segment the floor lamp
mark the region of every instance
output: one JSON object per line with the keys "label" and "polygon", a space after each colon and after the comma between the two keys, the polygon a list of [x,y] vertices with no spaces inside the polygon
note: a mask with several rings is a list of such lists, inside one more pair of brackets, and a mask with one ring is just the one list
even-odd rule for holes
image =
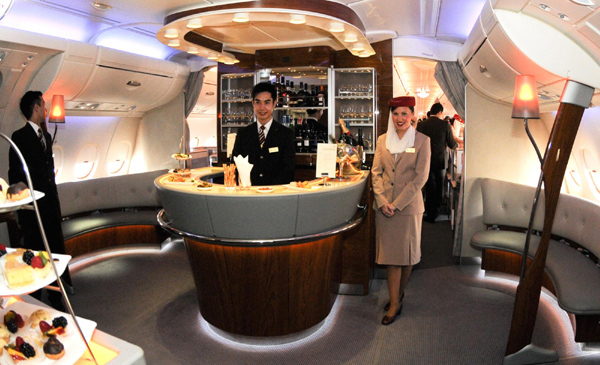
{"label": "floor lamp", "polygon": [[[523,263],[521,277],[516,294],[509,337],[505,353],[504,364],[530,364],[557,361],[558,357],[555,351],[539,348],[531,343],[534,328],[538,310],[545,265],[554,218],[565,171],[584,110],[589,106],[594,92],[594,88],[568,79],[565,85],[558,110],[546,149],[544,157],[535,148],[541,163],[541,173],[534,205],[537,201],[543,180],[545,191],[545,207],[543,229],[538,248],[529,268],[525,268],[529,241],[527,237],[523,257]],[[533,143],[533,141],[526,122],[526,130]],[[532,224],[531,220],[527,234],[529,238]],[[532,206],[532,220],[536,206]]]}

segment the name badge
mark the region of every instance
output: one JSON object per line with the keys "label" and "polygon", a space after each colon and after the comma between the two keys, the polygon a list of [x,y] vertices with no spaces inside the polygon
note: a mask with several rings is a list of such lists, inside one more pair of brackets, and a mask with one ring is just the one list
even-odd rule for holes
{"label": "name badge", "polygon": [[411,148],[407,148],[405,152],[408,153],[415,153],[416,151],[414,147],[409,147]]}
{"label": "name badge", "polygon": [[269,153],[275,153],[279,152],[279,151],[278,147],[272,147],[270,148],[269,149]]}

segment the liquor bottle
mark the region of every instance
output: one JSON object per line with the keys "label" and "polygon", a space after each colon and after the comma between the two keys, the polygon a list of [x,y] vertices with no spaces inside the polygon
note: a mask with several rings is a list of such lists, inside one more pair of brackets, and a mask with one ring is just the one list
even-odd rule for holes
{"label": "liquor bottle", "polygon": [[278,97],[276,107],[284,107],[285,105],[285,94],[286,90],[285,85],[285,77],[281,75],[280,81],[278,85],[277,92]]}
{"label": "liquor bottle", "polygon": [[300,118],[296,118],[295,129],[295,135],[296,151],[297,153],[302,152],[303,145],[302,130],[302,119]]}
{"label": "liquor bottle", "polygon": [[309,123],[308,124],[306,120],[304,124],[303,122],[303,145],[302,152],[309,153],[311,148],[310,144],[312,135],[311,129]]}
{"label": "liquor bottle", "polygon": [[289,107],[293,107],[297,106],[297,94],[296,94],[293,81],[290,82],[290,87],[288,90],[289,98],[288,105]]}
{"label": "liquor bottle", "polygon": [[285,80],[285,89],[282,94],[282,106],[285,107],[290,106],[290,82],[289,80]]}
{"label": "liquor bottle", "polygon": [[335,135],[329,134],[329,138],[331,142],[332,143],[337,144],[338,142],[334,136]]}
{"label": "liquor bottle", "polygon": [[297,93],[296,104],[297,107],[302,107],[306,105],[305,103],[304,94],[304,83],[302,82],[300,82],[299,89]]}
{"label": "liquor bottle", "polygon": [[340,125],[341,131],[340,139],[344,138],[344,142],[351,145],[352,146],[356,146],[358,143],[351,133],[348,129],[343,119],[340,118],[338,121],[339,125]]}
{"label": "liquor bottle", "polygon": [[318,103],[317,101],[317,106],[321,107],[325,107],[324,89],[323,85],[320,85],[317,97]]}
{"label": "liquor bottle", "polygon": [[311,85],[310,100],[310,106],[318,106],[318,101],[317,97],[316,86],[315,85]]}

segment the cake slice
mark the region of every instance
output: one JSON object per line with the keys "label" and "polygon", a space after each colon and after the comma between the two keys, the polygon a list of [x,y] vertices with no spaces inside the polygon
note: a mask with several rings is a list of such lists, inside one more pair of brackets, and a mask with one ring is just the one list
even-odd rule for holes
{"label": "cake slice", "polygon": [[8,285],[12,288],[16,288],[21,287],[32,284],[35,279],[34,270],[27,264],[14,261],[9,261],[11,262],[7,262],[5,268]]}

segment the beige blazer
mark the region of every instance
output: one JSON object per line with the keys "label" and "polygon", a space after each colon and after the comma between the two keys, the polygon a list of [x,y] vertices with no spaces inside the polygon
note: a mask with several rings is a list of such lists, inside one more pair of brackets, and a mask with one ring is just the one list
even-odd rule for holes
{"label": "beige blazer", "polygon": [[410,215],[424,213],[424,204],[421,190],[427,181],[429,173],[431,151],[429,137],[416,131],[414,152],[405,152],[400,154],[397,160],[386,148],[386,133],[378,138],[372,170],[372,179],[376,210],[388,203],[392,203],[398,210],[395,214]]}

